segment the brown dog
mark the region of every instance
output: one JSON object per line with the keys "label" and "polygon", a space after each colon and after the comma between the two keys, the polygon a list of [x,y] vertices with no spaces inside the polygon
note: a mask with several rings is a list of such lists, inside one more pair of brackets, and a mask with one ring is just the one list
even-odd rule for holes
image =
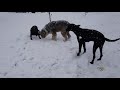
{"label": "brown dog", "polygon": [[57,35],[57,32],[61,32],[62,36],[66,39],[63,41],[67,41],[71,36],[69,33],[69,32],[66,31],[66,29],[69,24],[69,22],[64,20],[57,20],[59,21],[54,21],[50,22],[44,26],[45,27],[41,30],[41,34],[40,32],[42,38],[45,38],[48,34],[52,34],[52,40],[58,40],[56,39]]}

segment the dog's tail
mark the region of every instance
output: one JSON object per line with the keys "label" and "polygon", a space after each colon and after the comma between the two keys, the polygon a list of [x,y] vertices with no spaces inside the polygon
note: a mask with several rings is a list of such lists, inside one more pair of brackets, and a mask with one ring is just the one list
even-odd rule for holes
{"label": "dog's tail", "polygon": [[114,42],[120,40],[120,38],[112,40],[111,40],[107,38],[104,39],[109,42]]}

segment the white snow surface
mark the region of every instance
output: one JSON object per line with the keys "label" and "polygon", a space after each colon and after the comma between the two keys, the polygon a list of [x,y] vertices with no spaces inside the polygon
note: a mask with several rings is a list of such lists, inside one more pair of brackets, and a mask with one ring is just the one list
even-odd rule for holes
{"label": "white snow surface", "polygon": [[[66,42],[62,41],[65,39],[61,36],[60,32],[57,33],[57,41],[55,41],[51,40],[52,35],[50,34],[45,38],[40,40],[37,36],[33,36],[33,40],[30,40],[30,29],[33,25],[37,25],[40,31],[49,21],[49,18],[48,13],[43,13],[39,12],[34,14],[35,13],[20,13],[4,12],[0,12],[0,78],[120,78],[120,41],[114,42],[105,42],[103,50],[103,57],[101,61],[96,61],[99,57],[99,49],[97,50],[96,55],[95,63],[93,65],[89,63],[92,59],[92,56],[93,42],[90,42],[86,43],[87,52],[78,57],[77,55],[78,49],[78,43],[75,34],[72,32],[70,32],[71,36],[72,36],[71,39]],[[111,39],[115,39],[120,37],[120,12],[91,12],[86,14],[86,16],[84,12],[51,12],[52,16],[52,20],[66,20],[70,22],[71,23],[80,24],[82,28],[86,28],[93,29],[97,30],[103,33],[107,38]],[[82,51],[83,53],[83,48]]]}

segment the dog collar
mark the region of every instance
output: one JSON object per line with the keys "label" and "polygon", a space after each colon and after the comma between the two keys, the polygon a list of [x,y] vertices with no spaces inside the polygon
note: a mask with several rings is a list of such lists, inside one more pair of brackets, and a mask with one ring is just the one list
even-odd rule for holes
{"label": "dog collar", "polygon": [[50,33],[50,31],[45,28],[44,29],[46,33]]}
{"label": "dog collar", "polygon": [[50,33],[45,29],[44,29],[46,33]]}
{"label": "dog collar", "polygon": [[47,28],[43,28],[43,32],[44,30],[47,34],[49,32],[45,29]]}

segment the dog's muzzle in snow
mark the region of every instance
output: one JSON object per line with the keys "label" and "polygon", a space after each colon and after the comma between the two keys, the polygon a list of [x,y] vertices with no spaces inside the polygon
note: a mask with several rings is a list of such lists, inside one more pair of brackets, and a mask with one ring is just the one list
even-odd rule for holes
{"label": "dog's muzzle in snow", "polygon": [[40,33],[41,37],[44,38],[48,35],[49,32],[45,29],[42,29]]}

